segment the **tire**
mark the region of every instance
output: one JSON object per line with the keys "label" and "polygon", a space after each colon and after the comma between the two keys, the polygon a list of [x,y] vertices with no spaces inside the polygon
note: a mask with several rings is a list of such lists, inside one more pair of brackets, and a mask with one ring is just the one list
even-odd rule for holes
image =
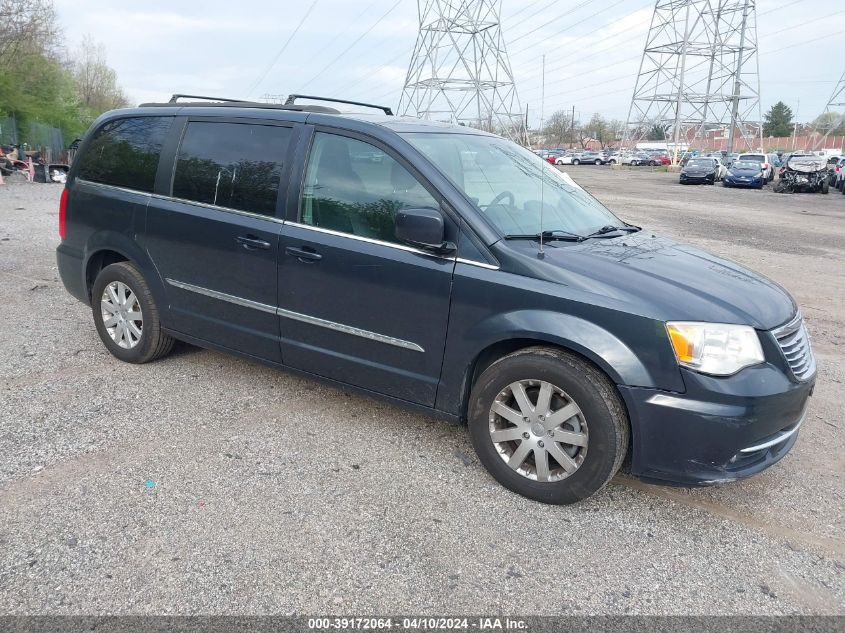
{"label": "tire", "polygon": [[[782,193],[784,192],[784,188],[781,180],[778,180],[773,186],[773,192],[778,193]],[[761,187],[762,189],[762,184]]]}
{"label": "tire", "polygon": [[730,186],[726,181],[722,180],[722,186],[725,188],[730,188]]}
{"label": "tire", "polygon": [[821,193],[825,195],[829,193],[829,184],[827,180],[822,181],[821,189]]}
{"label": "tire", "polygon": [[572,164],[575,165],[580,165],[580,160],[578,159],[573,159]]}
{"label": "tire", "polygon": [[555,165],[559,166],[564,164],[563,163],[562,160],[557,160],[555,163]]}
{"label": "tire", "polygon": [[601,160],[600,159],[596,159],[594,163],[597,166],[602,164]]}
{"label": "tire", "polygon": [[[543,347],[531,347],[506,356],[496,361],[484,371],[473,386],[468,417],[471,440],[481,462],[498,482],[511,491],[540,502],[552,504],[570,504],[586,499],[602,488],[618,470],[627,454],[630,432],[627,414],[614,385],[600,370],[571,353]],[[523,420],[511,385],[521,385],[532,407],[538,403],[540,386],[544,382],[552,387],[549,411],[576,411],[568,418],[559,415],[551,431],[545,430],[543,418],[532,409]],[[555,432],[560,439],[564,433],[579,441],[575,444],[553,439]],[[516,455],[520,472],[505,462],[521,450],[525,451]],[[546,460],[548,477],[543,469],[537,474],[537,463],[543,456]],[[494,406],[512,413],[508,419],[492,411]],[[492,432],[506,431],[500,441],[494,442]],[[515,439],[507,440],[508,433],[517,435]]]}
{"label": "tire", "polygon": [[618,162],[614,159],[611,159],[608,163],[615,166],[617,163]]}
{"label": "tire", "polygon": [[[175,339],[162,331],[158,307],[155,302],[151,290],[136,266],[128,262],[120,262],[106,267],[98,274],[92,289],[92,311],[96,329],[105,346],[112,355],[125,362],[140,364],[155,360],[171,352]],[[122,323],[132,322],[134,333],[128,325],[122,328],[121,322],[114,326],[114,338],[105,319],[108,314],[123,316]],[[113,310],[115,306],[124,306],[131,301],[133,305],[120,311]],[[141,319],[124,318],[131,314],[141,314]],[[124,303],[121,305],[121,293]],[[134,335],[139,330],[140,336]]]}

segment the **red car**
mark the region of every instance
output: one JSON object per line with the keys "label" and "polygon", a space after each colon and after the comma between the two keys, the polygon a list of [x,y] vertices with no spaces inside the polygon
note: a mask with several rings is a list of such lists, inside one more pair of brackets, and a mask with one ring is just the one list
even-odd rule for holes
{"label": "red car", "polygon": [[656,166],[660,165],[665,166],[671,164],[671,159],[668,155],[662,154],[655,154],[650,156],[649,160],[647,164],[652,166]]}

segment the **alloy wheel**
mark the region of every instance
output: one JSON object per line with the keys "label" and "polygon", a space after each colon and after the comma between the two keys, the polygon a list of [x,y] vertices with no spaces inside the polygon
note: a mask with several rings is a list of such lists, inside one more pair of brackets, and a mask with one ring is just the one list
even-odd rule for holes
{"label": "alloy wheel", "polygon": [[587,453],[588,429],[584,414],[574,400],[560,388],[546,381],[538,380],[522,380],[510,384],[497,395],[489,411],[489,433],[495,448],[502,460],[512,469],[526,478],[540,482],[555,482],[569,477],[581,466]]}
{"label": "alloy wheel", "polygon": [[112,340],[120,347],[126,349],[132,349],[140,342],[143,331],[143,315],[140,304],[135,294],[128,285],[119,281],[113,281],[106,286],[101,297],[101,308],[103,324]]}

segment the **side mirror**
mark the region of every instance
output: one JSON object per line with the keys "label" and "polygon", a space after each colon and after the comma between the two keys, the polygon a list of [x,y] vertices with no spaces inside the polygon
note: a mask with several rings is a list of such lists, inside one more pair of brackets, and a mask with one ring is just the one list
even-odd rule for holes
{"label": "side mirror", "polygon": [[399,241],[431,251],[439,253],[446,253],[455,250],[455,245],[445,241],[445,225],[443,216],[438,209],[426,208],[408,208],[398,212],[395,217],[395,236]]}

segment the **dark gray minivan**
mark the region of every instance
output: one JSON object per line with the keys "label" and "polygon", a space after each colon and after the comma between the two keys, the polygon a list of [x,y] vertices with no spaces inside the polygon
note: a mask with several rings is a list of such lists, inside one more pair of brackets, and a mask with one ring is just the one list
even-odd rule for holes
{"label": "dark gray minivan", "polygon": [[222,350],[384,397],[467,425],[480,461],[504,487],[545,503],[572,503],[598,491],[626,461],[631,474],[651,481],[690,485],[725,482],[755,474],[781,459],[795,443],[815,381],[815,363],[803,321],[791,296],[776,283],[736,264],[624,222],[557,169],[516,144],[476,129],[390,116],[346,115],[320,105],[180,101],[106,113],[90,127],[72,167],[61,201],[58,267],[67,291],[92,307],[95,326],[107,349],[120,360],[142,364],[167,354],[175,339]]}

